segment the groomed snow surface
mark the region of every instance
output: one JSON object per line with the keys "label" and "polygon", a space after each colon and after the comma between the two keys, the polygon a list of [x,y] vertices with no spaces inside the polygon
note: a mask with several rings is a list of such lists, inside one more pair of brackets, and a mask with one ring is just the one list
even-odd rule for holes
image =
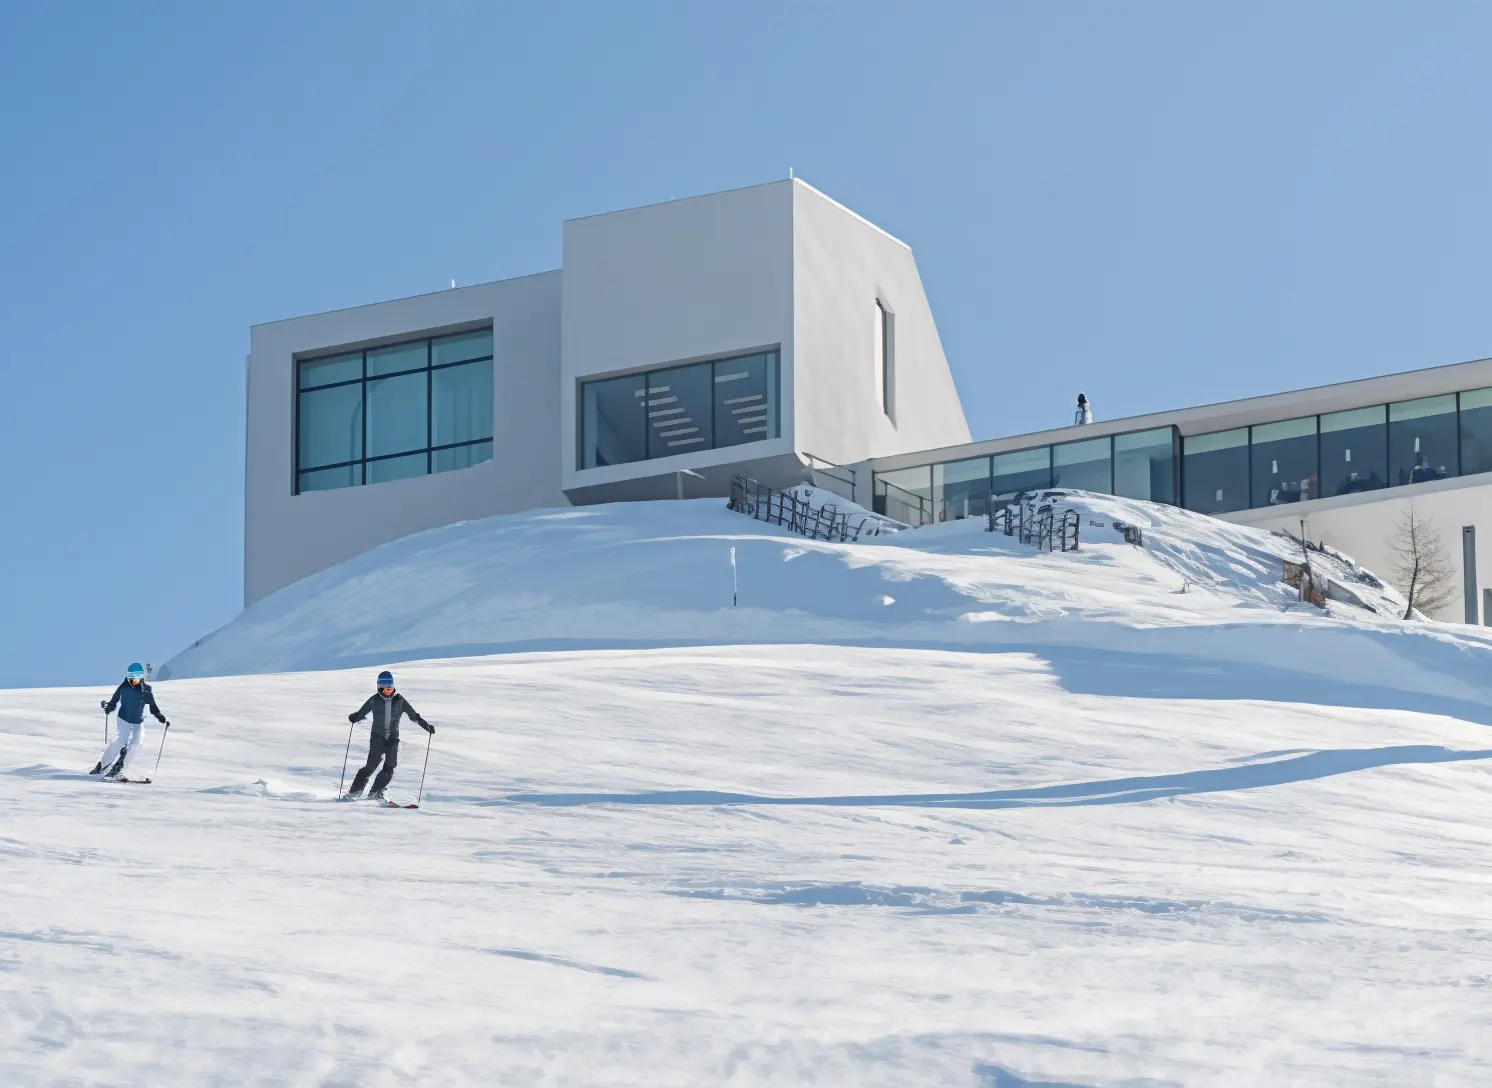
{"label": "groomed snow surface", "polygon": [[[0,692],[0,1084],[536,1085],[1464,1085],[1492,1083],[1492,744],[1487,733],[1492,651],[1475,630],[1294,606],[1276,582],[1289,542],[1169,509],[1079,496],[1086,538],[1079,554],[1043,554],[967,522],[914,531],[871,546],[809,544],[705,503],[648,504],[493,519],[400,541],[282,591],[179,658],[157,694],[174,723],[155,785],[107,785],[84,775],[102,743],[97,689]],[[370,666],[395,661],[400,688],[437,727],[420,811],[333,803],[351,711],[371,690]],[[426,735],[407,729],[394,794],[417,789]],[[1146,525],[1145,550],[1118,542],[1116,518]],[[729,546],[738,547],[743,607],[730,610]],[[475,656],[547,643],[547,651]]]}

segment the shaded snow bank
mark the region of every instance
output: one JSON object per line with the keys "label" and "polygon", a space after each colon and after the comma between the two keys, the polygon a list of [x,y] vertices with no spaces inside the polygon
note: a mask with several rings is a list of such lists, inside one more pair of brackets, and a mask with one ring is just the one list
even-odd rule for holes
{"label": "shaded snow bank", "polygon": [[[805,643],[1039,651],[1078,689],[1137,693],[1248,692],[1263,678],[1308,700],[1312,684],[1330,680],[1336,702],[1424,709],[1428,698],[1444,711],[1481,720],[1492,693],[1490,640],[1474,627],[1400,622],[1336,602],[1325,612],[1300,604],[1280,579],[1284,559],[1299,559],[1299,546],[1286,538],[1157,504],[1077,493],[1060,500],[1082,515],[1082,547],[1077,553],[1043,553],[970,520],[927,527],[859,544],[815,543],[727,511],[719,499],[619,504],[495,517],[429,531],[381,546],[257,602],[229,624],[173,658],[161,671],[162,679],[352,667],[421,659],[532,650],[778,643]],[[1143,527],[1145,548],[1122,543],[1116,520]],[[740,607],[731,608],[730,548],[739,556]],[[1313,554],[1335,576],[1347,577],[1347,564]]]}

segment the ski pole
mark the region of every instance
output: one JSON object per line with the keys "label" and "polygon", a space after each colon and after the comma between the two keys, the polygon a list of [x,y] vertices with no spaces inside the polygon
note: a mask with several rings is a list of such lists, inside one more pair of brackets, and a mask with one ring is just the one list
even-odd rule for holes
{"label": "ski pole", "polygon": [[428,769],[431,741],[433,741],[433,732],[427,735],[427,752],[422,773],[416,805],[422,801],[423,785],[425,778],[425,774]]}
{"label": "ski pole", "polygon": [[170,724],[168,720],[164,725],[161,742],[158,751],[157,761],[151,777],[153,781],[158,773],[159,766],[161,759],[167,734],[169,733]]}
{"label": "ski pole", "polygon": [[110,714],[106,709],[104,712],[104,743],[106,749],[109,743],[109,732]]}
{"label": "ski pole", "polygon": [[344,762],[341,775],[339,778],[339,784],[337,795],[340,799],[342,795],[342,787],[345,780],[345,770],[350,754],[350,745],[353,733],[357,723],[354,721],[350,726],[346,750],[344,752]]}

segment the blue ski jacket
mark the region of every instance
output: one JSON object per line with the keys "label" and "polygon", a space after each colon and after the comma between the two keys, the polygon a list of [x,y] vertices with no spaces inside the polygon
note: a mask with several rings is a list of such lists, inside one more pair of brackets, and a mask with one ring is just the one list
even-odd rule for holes
{"label": "blue ski jacket", "polygon": [[111,712],[117,708],[119,720],[132,724],[140,724],[143,720],[144,712],[147,707],[158,721],[163,723],[167,720],[155,702],[152,691],[148,683],[142,682],[137,685],[131,685],[127,680],[121,683],[105,706],[105,712]]}

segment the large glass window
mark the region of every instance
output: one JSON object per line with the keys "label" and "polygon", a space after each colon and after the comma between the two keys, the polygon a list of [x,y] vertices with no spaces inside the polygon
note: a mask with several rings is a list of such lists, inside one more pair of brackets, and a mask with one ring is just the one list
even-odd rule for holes
{"label": "large glass window", "polygon": [[1253,426],[1251,430],[1252,506],[1260,507],[1306,501],[1319,496],[1319,482],[1317,460],[1317,421],[1315,415],[1291,420]]}
{"label": "large glass window", "polygon": [[302,492],[371,484],[460,468],[491,459],[493,431],[492,331],[485,329],[451,336],[425,339],[299,361],[296,447],[297,491]]}
{"label": "large glass window", "polygon": [[1172,504],[1176,502],[1177,463],[1175,433],[1171,427],[1114,436],[1114,493],[1120,496]]}
{"label": "large glass window", "polygon": [[1249,435],[1247,426],[1233,430],[1183,437],[1184,476],[1184,504],[1188,509],[1207,514],[1216,514],[1246,509],[1249,505]]}
{"label": "large glass window", "polygon": [[657,458],[699,449],[714,449],[712,418],[713,414],[713,363],[704,363],[650,372],[647,376],[648,458]]}
{"label": "large glass window", "polygon": [[643,460],[647,457],[647,434],[646,375],[639,374],[585,383],[582,388],[583,468],[591,468]]}
{"label": "large glass window", "polygon": [[1112,492],[1111,439],[1106,437],[1055,445],[1053,449],[1052,458],[1054,486],[1107,494]]}
{"label": "large glass window", "polygon": [[1343,495],[1384,488],[1387,480],[1388,446],[1385,405],[1367,407],[1320,415],[1320,468],[1322,492],[1325,496]]}
{"label": "large glass window", "polygon": [[[1461,474],[1472,474],[1492,471],[1492,387],[1461,393],[1459,397],[1461,449]],[[1487,621],[1492,624],[1492,616]]]}
{"label": "large glass window", "polygon": [[1458,475],[1459,461],[1455,394],[1449,394],[1389,404],[1389,479],[1394,486],[1445,478]]}
{"label": "large glass window", "polygon": [[954,462],[941,463],[933,466],[933,499],[937,520],[956,520],[971,516],[982,516],[986,513],[990,491],[990,458],[986,456]]}
{"label": "large glass window", "polygon": [[588,469],[778,438],[778,352],[772,351],[582,383],[581,389],[580,466]]}
{"label": "large glass window", "polygon": [[873,489],[873,511],[909,525],[921,525],[934,521],[934,505],[932,499],[932,466],[919,466],[914,468],[875,473]]}
{"label": "large glass window", "polygon": [[1051,447],[1044,446],[1040,448],[993,454],[991,487],[994,494],[1002,496],[1024,491],[1035,491],[1051,487]]}
{"label": "large glass window", "polygon": [[713,381],[714,397],[714,443],[716,448],[751,442],[778,436],[777,352],[767,352],[728,360],[715,365]]}

